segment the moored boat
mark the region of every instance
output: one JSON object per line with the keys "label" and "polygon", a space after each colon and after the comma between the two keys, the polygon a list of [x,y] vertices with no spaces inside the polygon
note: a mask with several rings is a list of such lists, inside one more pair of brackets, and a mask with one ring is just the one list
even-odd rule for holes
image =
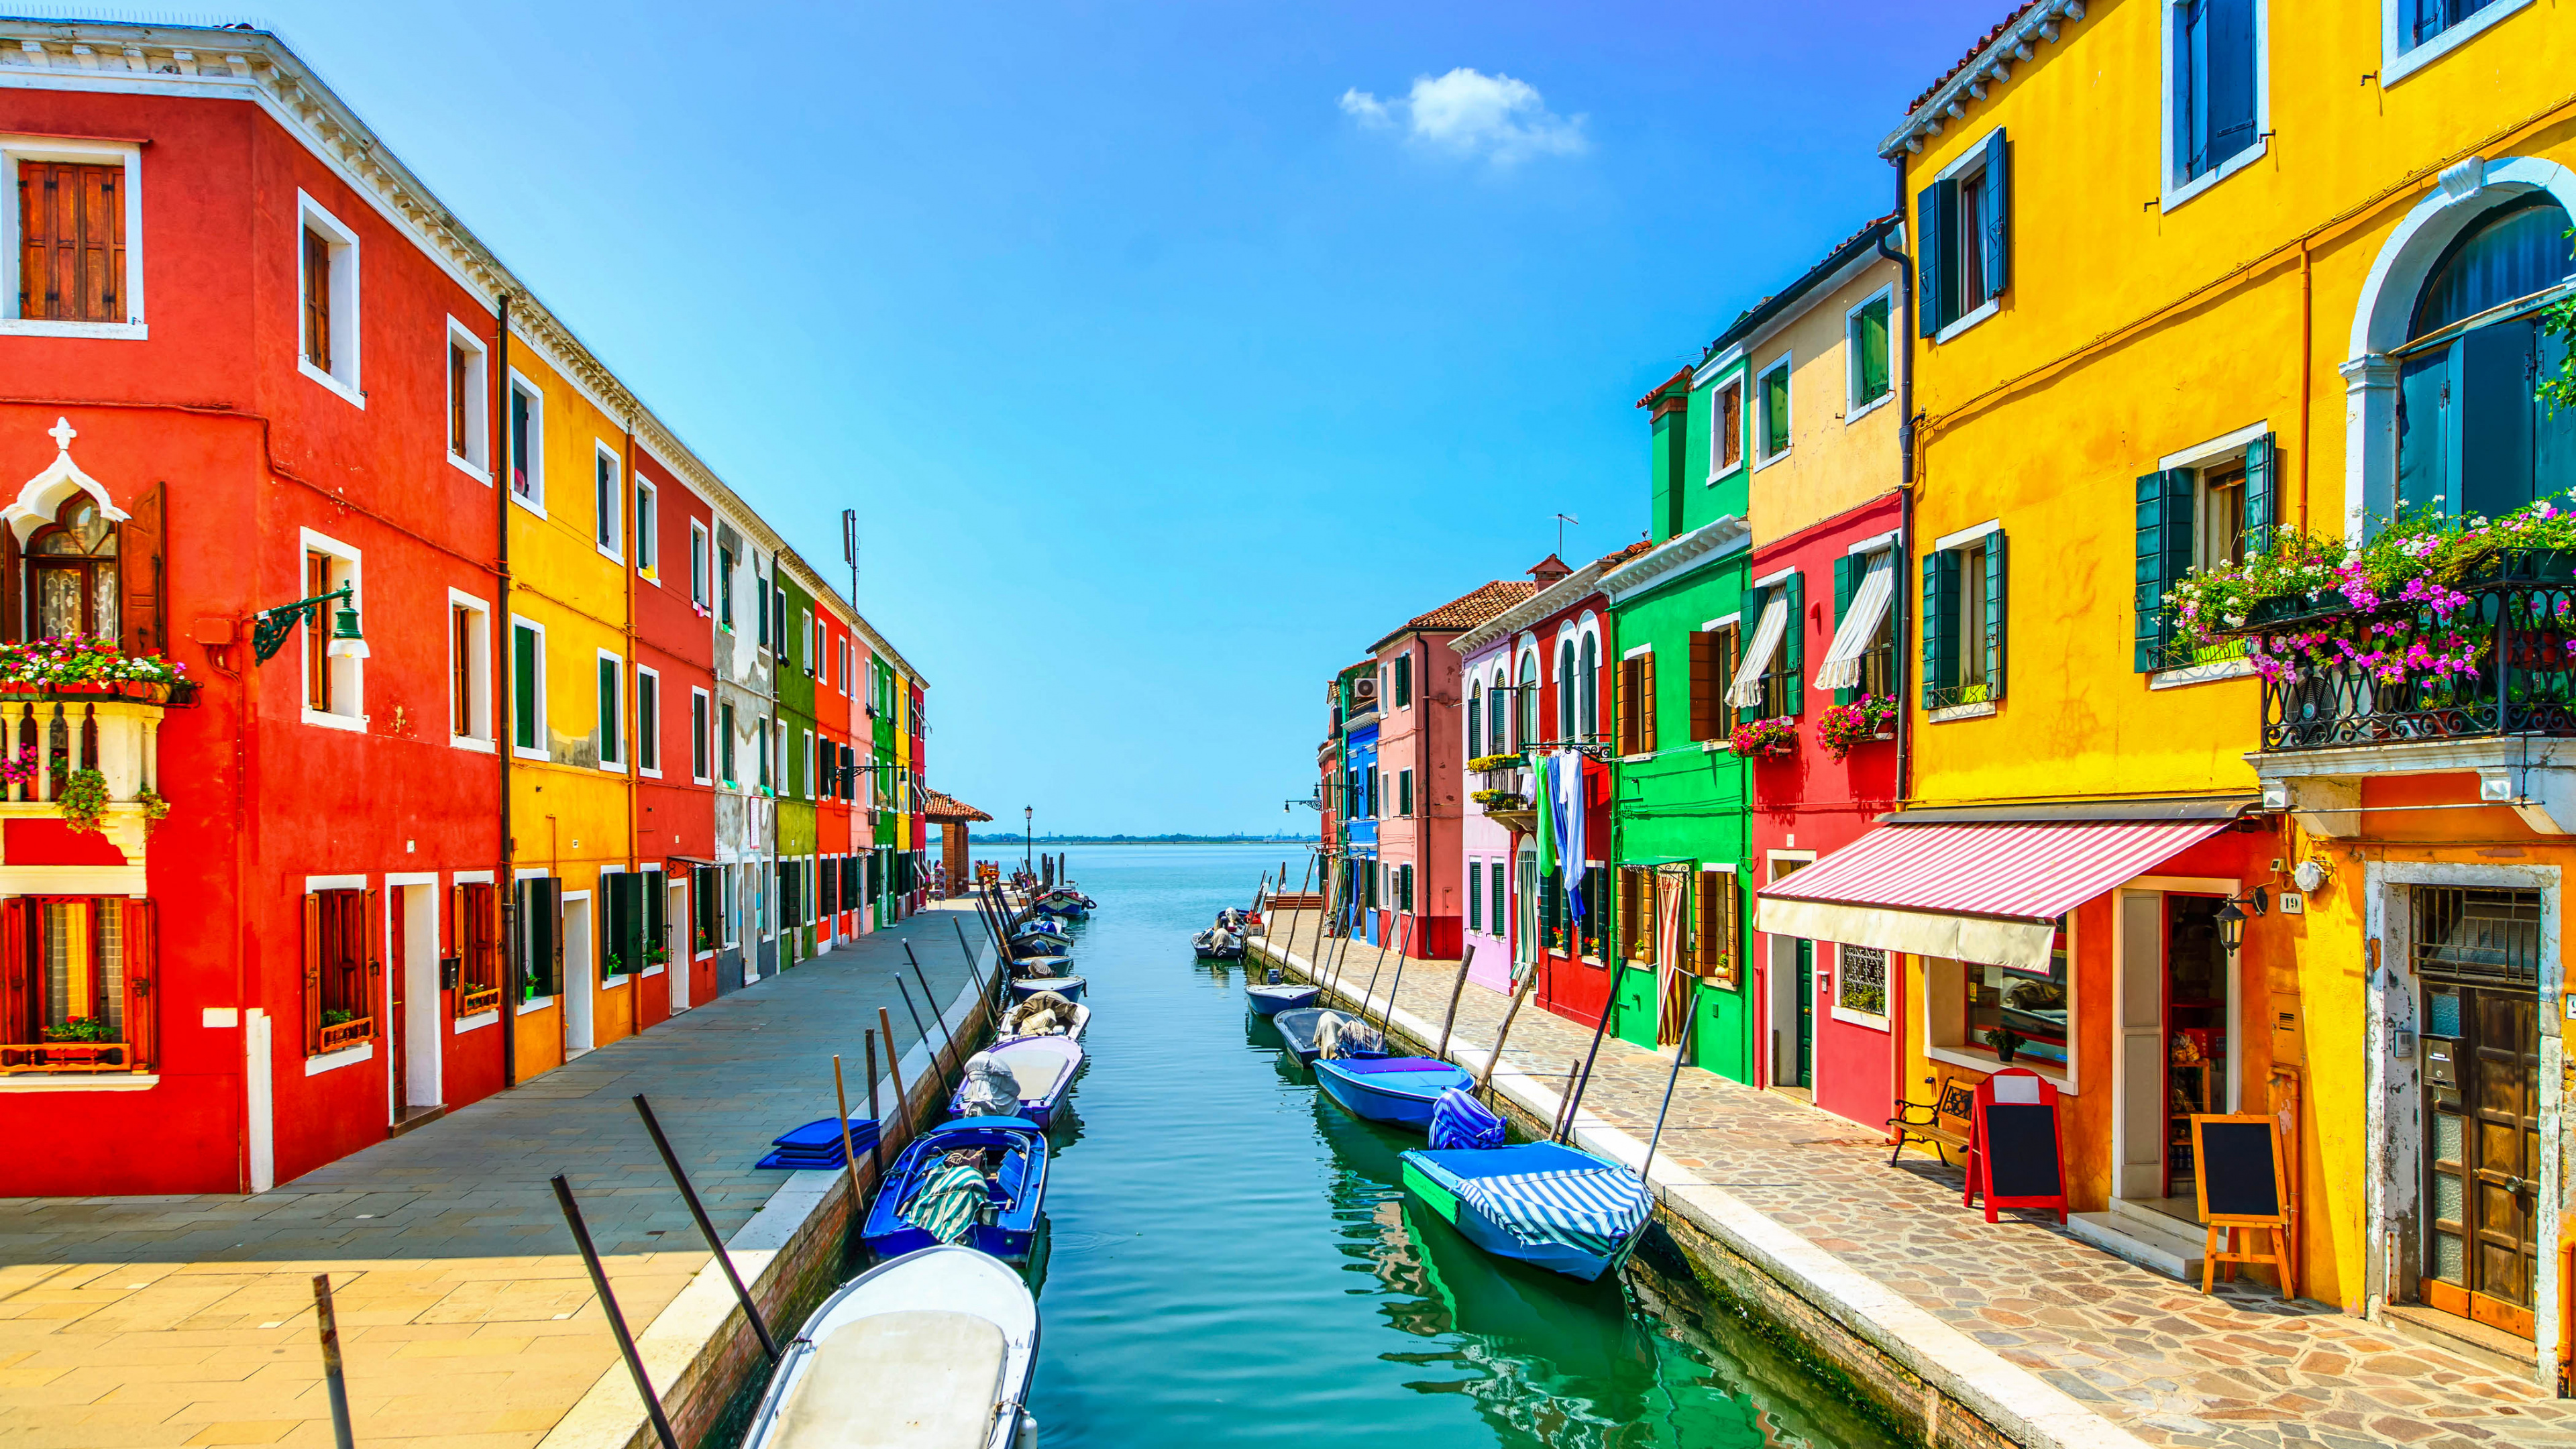
{"label": "moored boat", "polygon": [[[1283,1010],[1268,1019],[1284,1045],[1301,1066],[1314,1066],[1327,1045],[1347,1029],[1358,1024],[1329,1008],[1309,1006]],[[1366,1043],[1339,1042],[1336,1056],[1354,1060],[1376,1059],[1385,1055],[1376,1033],[1371,1029],[1366,1032]]]}
{"label": "moored boat", "polygon": [[1445,1089],[1470,1087],[1474,1079],[1462,1069],[1439,1059],[1416,1057],[1383,1057],[1372,1059],[1319,1059],[1313,1064],[1318,1084],[1338,1103],[1354,1114],[1370,1120],[1427,1127],[1436,1101]]}
{"label": "moored boat", "polygon": [[1273,1016],[1284,1010],[1312,1005],[1320,996],[1322,987],[1309,983],[1256,983],[1247,985],[1246,992],[1251,1009],[1256,1015]]}
{"label": "moored boat", "polygon": [[1043,1123],[1014,1115],[957,1118],[922,1134],[897,1157],[870,1208],[862,1233],[867,1247],[881,1257],[897,1256],[943,1242],[956,1242],[1007,1261],[1025,1260],[1038,1233],[1050,1153]]}
{"label": "moored boat", "polygon": [[1087,1005],[1050,991],[1040,991],[1018,1000],[1004,1015],[997,1036],[997,1043],[1039,1036],[1055,1036],[1078,1041],[1087,1027],[1091,1012]]}
{"label": "moored boat", "polygon": [[1193,938],[1193,951],[1198,960],[1240,960],[1244,954],[1244,937],[1238,932],[1230,932],[1221,927],[1212,927]]}
{"label": "moored boat", "polygon": [[929,1449],[1008,1449],[1037,1432],[1024,1407],[1038,1348],[1039,1321],[1034,1294],[1012,1268],[971,1248],[940,1244],[911,1252],[868,1270],[826,1299],[785,1347],[744,1441],[745,1449],[867,1449],[897,1443]]}
{"label": "moored boat", "polygon": [[953,1093],[949,1108],[952,1114],[966,1113],[976,1092],[978,1074],[988,1066],[1007,1075],[1018,1101],[1018,1115],[1043,1127],[1050,1124],[1084,1058],[1084,1047],[1064,1036],[1031,1036],[998,1043],[968,1060],[965,1079]]}
{"label": "moored boat", "polygon": [[1079,975],[1031,975],[1015,977],[1008,985],[1015,1000],[1025,1000],[1042,992],[1053,992],[1078,1003],[1083,997],[1087,983],[1085,978]]}
{"label": "moored boat", "polygon": [[1652,1214],[1652,1200],[1631,1170],[1588,1152],[1552,1141],[1480,1148],[1418,1149],[1402,1153],[1402,1179],[1407,1190],[1485,1251],[1590,1281],[1616,1268],[1631,1251]]}

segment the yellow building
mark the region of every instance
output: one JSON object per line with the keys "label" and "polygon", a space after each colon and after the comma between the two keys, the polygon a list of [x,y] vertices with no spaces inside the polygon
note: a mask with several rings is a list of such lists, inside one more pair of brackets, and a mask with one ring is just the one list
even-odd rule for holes
{"label": "yellow building", "polygon": [[[2497,610],[2550,612],[2576,588],[2551,558],[2526,582],[2467,578],[2480,673],[2433,690],[2321,665],[2268,684],[2238,643],[2189,644],[2163,599],[2192,570],[2227,569],[2291,529],[2360,542],[2400,510],[2498,514],[2576,484],[2576,424],[2533,404],[2530,370],[2555,365],[2531,312],[2563,289],[2576,193],[2576,29],[2548,5],[2274,7],[2265,0],[2037,0],[1923,95],[1882,148],[1900,170],[1914,264],[1911,514],[1911,790],[1894,822],[1789,884],[1856,941],[1898,951],[1911,1081],[1977,1082],[2006,1047],[2059,1092],[2065,1179],[2080,1234],[2166,1271],[2197,1270],[2202,1244],[2191,1114],[2268,1116],[2287,1145],[2299,1292],[2555,1381],[2566,1294],[2560,1247],[2571,1179],[2557,1022],[2570,1019],[2561,947],[2576,757],[2556,634],[2517,647],[2495,633]],[[2326,594],[2300,631],[2367,644],[2341,595]]]}

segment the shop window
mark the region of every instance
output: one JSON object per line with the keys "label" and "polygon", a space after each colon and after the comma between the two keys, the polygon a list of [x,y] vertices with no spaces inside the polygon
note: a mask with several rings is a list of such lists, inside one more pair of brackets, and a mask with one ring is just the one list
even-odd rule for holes
{"label": "shop window", "polygon": [[62,502],[52,521],[32,532],[23,548],[34,620],[30,635],[35,638],[120,638],[120,531],[89,493],[76,491]]}
{"label": "shop window", "polygon": [[2000,529],[1986,529],[1947,547],[1937,546],[1922,557],[1924,707],[1928,710],[1991,704],[2003,698],[2005,673],[2006,569],[2005,537]]}
{"label": "shop window", "polygon": [[304,973],[303,1012],[305,1055],[322,1055],[372,1042],[378,1035],[374,988],[382,968],[375,927],[377,892],[358,889],[333,889],[306,893],[304,900]]}
{"label": "shop window", "polygon": [[2036,972],[2000,965],[1934,960],[1927,963],[1932,970],[1956,974],[1957,989],[1951,993],[1957,1018],[1945,1045],[1990,1058],[1997,1056],[1993,1033],[2008,1030],[2020,1039],[2015,1045],[2015,1060],[2061,1071],[2067,1066],[2070,1036],[2069,937],[2066,920],[2060,918],[2047,969]]}
{"label": "shop window", "polygon": [[2576,270],[2566,210],[2538,192],[2494,211],[2451,243],[2419,295],[2410,342],[2393,353],[2400,361],[2398,420],[2398,503],[2400,515],[2501,516],[2576,485],[2576,408],[2557,408],[2535,398],[2535,379],[2557,376],[2567,357],[2567,341],[2544,328],[2540,311]]}
{"label": "shop window", "polygon": [[0,1054],[0,1075],[23,1072],[114,1073],[149,1071],[157,1063],[151,903],[119,897],[30,897],[0,901]]}
{"label": "shop window", "polygon": [[497,1008],[502,994],[501,974],[504,955],[497,889],[491,883],[477,882],[454,886],[451,899],[452,949],[457,959],[456,1016],[464,1018]]}
{"label": "shop window", "polygon": [[1991,315],[2007,285],[2009,249],[2008,153],[2004,130],[1998,129],[1917,193],[1917,326],[1923,337],[1943,339]]}

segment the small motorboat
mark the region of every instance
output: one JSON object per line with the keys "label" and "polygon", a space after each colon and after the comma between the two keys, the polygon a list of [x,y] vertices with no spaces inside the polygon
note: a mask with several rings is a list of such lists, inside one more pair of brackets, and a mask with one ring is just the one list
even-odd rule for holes
{"label": "small motorboat", "polygon": [[1079,1041],[1092,1014],[1088,1006],[1053,992],[1040,991],[1018,1001],[1002,1017],[996,1043],[1029,1037],[1052,1036]]}
{"label": "small motorboat", "polygon": [[1212,927],[1193,938],[1193,949],[1197,959],[1226,961],[1239,960],[1244,956],[1244,937],[1238,932],[1229,932],[1220,927]]}
{"label": "small motorboat", "polygon": [[[881,1257],[894,1257],[943,1242],[957,1242],[1004,1260],[1021,1261],[1029,1255],[1038,1231],[1049,1164],[1049,1149],[1042,1122],[1015,1116],[988,1115],[953,1119],[915,1138],[896,1159],[869,1209],[862,1235],[868,1248]],[[948,1169],[969,1166],[982,1181],[983,1203],[973,1200],[974,1183]],[[977,1162],[950,1162],[952,1154],[978,1154]]]}
{"label": "small motorboat", "polygon": [[1018,1099],[1018,1116],[1043,1127],[1050,1124],[1086,1054],[1080,1044],[1064,1036],[1045,1035],[1000,1042],[968,1059],[964,1079],[952,1095],[948,1110],[964,1121],[978,1093],[978,1077],[989,1071],[1007,1075],[1010,1089]]}
{"label": "small motorboat", "polygon": [[1069,974],[1070,957],[1066,955],[1022,955],[1013,958],[1011,964],[1013,976],[1040,976],[1058,974]]}
{"label": "small motorboat", "polygon": [[[1268,1019],[1292,1056],[1303,1066],[1314,1066],[1327,1043],[1356,1023],[1329,1008],[1309,1006],[1283,1010]],[[1337,1057],[1355,1060],[1377,1059],[1386,1055],[1379,1045],[1338,1044]],[[1379,1040],[1372,1029],[1367,1038],[1373,1042]]]}
{"label": "small motorboat", "polygon": [[1070,954],[1071,941],[1061,933],[1038,930],[1022,929],[1011,936],[1011,953],[1016,957],[1037,955],[1058,956]]}
{"label": "small motorboat", "polygon": [[1077,1003],[1083,998],[1087,982],[1083,976],[1069,975],[1037,975],[1017,976],[1008,984],[1014,1000],[1025,1000],[1041,992],[1053,992]]}
{"label": "small motorboat", "polygon": [[1451,1088],[1470,1088],[1474,1079],[1465,1071],[1439,1059],[1416,1057],[1382,1057],[1371,1059],[1318,1059],[1313,1066],[1318,1083],[1340,1106],[1367,1120],[1427,1127],[1439,1094]]}
{"label": "small motorboat", "polygon": [[1320,996],[1322,987],[1311,983],[1272,982],[1247,984],[1246,991],[1251,1010],[1261,1016],[1274,1016],[1283,1010],[1311,1006]]}
{"label": "small motorboat", "polygon": [[1481,1248],[1497,1256],[1532,1263],[1588,1282],[1616,1269],[1632,1249],[1652,1214],[1652,1200],[1632,1171],[1591,1153],[1551,1141],[1489,1147],[1407,1151],[1401,1155],[1403,1183],[1407,1190]]}
{"label": "small motorboat", "polygon": [[1035,906],[1035,910],[1048,915],[1070,920],[1085,919],[1096,906],[1096,902],[1076,891],[1066,888],[1061,888],[1039,899]]}
{"label": "small motorboat", "polygon": [[941,1449],[1004,1449],[1036,1439],[1036,1425],[1024,1406],[1038,1349],[1039,1321],[1034,1294],[1016,1271],[975,1249],[941,1244],[905,1254],[870,1269],[826,1299],[783,1350],[743,1443],[746,1449],[850,1449],[895,1443]]}

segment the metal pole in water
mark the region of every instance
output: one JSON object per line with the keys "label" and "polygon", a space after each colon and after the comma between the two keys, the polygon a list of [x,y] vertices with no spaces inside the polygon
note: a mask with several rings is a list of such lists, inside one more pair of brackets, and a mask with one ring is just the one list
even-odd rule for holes
{"label": "metal pole in water", "polygon": [[[902,1080],[900,1066],[900,1050],[892,1033],[890,1014],[881,1004],[879,1008],[880,1029],[888,1054],[888,1069],[892,1078],[896,1099],[895,1110],[898,1117],[904,1119],[908,1138],[908,1096]],[[885,1123],[880,1117],[880,1138],[885,1137]]]}
{"label": "metal pole in water", "polygon": [[1640,1173],[1640,1185],[1650,1185],[1649,1175],[1652,1163],[1677,1082],[1679,1071],[1687,1055],[1698,1012],[1694,1009],[1685,1013],[1684,1024],[1677,1043],[1674,1062],[1663,1099]]}
{"label": "metal pole in water", "polygon": [[[729,1253],[716,1231],[652,1111],[644,1093],[631,1098],[707,1244],[746,1313],[767,1357],[774,1363],[780,1352],[759,1310],[731,1262]],[[845,1153],[849,1150],[844,1102],[843,1125]],[[835,1056],[836,1092],[839,1085],[839,1058]],[[858,1190],[853,1167],[853,1190]]]}
{"label": "metal pole in water", "polygon": [[934,1042],[923,1023],[921,1017],[910,996],[908,986],[898,974],[896,981],[909,1016],[914,1020],[917,1032],[926,1049],[932,1052],[932,1077],[943,1081],[947,1070],[946,1050]]}
{"label": "metal pole in water", "polygon": [[[1594,1061],[1606,1030],[1608,1018],[1615,1003],[1615,999],[1605,999],[1596,1027],[1596,1031],[1582,1064],[1581,1081],[1573,1085],[1573,1100],[1569,1103],[1563,1131],[1570,1134],[1573,1121],[1573,1108],[1578,1104],[1584,1088],[1588,1083]],[[1612,991],[1616,990],[1617,972],[1615,968],[1612,974]]]}
{"label": "metal pole in water", "polygon": [[1569,1068],[1565,1090],[1561,1095],[1559,1112],[1551,1133],[1551,1141],[1563,1141],[1570,1125],[1575,1083],[1581,1068],[1581,1062],[1579,1058],[1569,1060]]}
{"label": "metal pole in water", "polygon": [[1397,960],[1397,969],[1390,987],[1390,996],[1382,1012],[1381,1031],[1391,1039],[1392,1033],[1391,1016],[1395,1005],[1406,963],[1414,919],[1408,914],[1401,926],[1396,950]]}
{"label": "metal pole in water", "polygon": [[956,1039],[939,1013],[925,974],[908,940],[904,944],[905,951],[918,979],[924,988],[924,1000],[932,1009],[934,1017],[942,1029],[943,1038],[947,1039],[949,1052],[952,1062],[962,1065],[962,1058],[958,1054]]}
{"label": "metal pole in water", "polygon": [[881,1184],[886,1176],[882,1158],[884,1127],[879,1115],[877,1041],[875,1029],[864,1030],[867,1099],[870,1119],[878,1128],[871,1141],[871,1156],[873,1179]]}
{"label": "metal pole in water", "polygon": [[314,1275],[312,1282],[320,1342],[337,1449],[354,1449],[353,1425],[347,1397],[342,1358],[328,1273]]}
{"label": "metal pole in water", "polygon": [[1535,983],[1537,972],[1534,966],[1516,987],[1492,1049],[1478,1081],[1477,1090],[1481,1094],[1487,1091],[1517,1013]]}
{"label": "metal pole in water", "polygon": [[1449,1040],[1473,958],[1474,947],[1471,942],[1464,947],[1462,958],[1438,1044],[1433,1054],[1435,1058],[1445,1059],[1445,1049]]}
{"label": "metal pole in water", "polygon": [[584,1223],[566,1178],[559,1173],[550,1180],[562,1211],[578,1245],[616,1341],[664,1449],[679,1449],[678,1442],[654,1393],[638,1351],[617,1304],[599,1256]]}

